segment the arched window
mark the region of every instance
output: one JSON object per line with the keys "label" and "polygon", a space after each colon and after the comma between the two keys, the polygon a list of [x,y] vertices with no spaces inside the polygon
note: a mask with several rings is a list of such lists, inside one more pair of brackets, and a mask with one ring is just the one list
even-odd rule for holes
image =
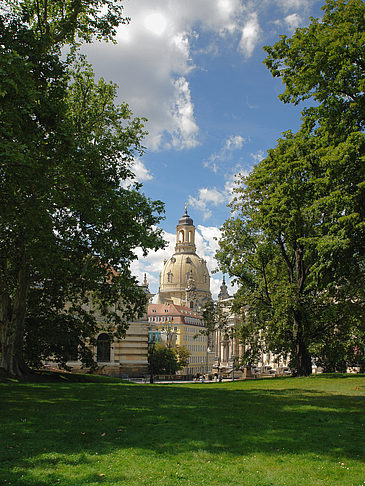
{"label": "arched window", "polygon": [[179,235],[179,242],[184,242],[184,231],[182,230],[180,230]]}
{"label": "arched window", "polygon": [[109,335],[105,333],[102,334],[97,337],[97,361],[104,362],[109,362],[110,360],[111,340]]}
{"label": "arched window", "polygon": [[168,283],[172,283],[172,279],[173,275],[170,271],[167,275],[168,279]]}
{"label": "arched window", "polygon": [[188,240],[191,244],[193,241],[193,232],[191,231],[190,230],[188,236]]}

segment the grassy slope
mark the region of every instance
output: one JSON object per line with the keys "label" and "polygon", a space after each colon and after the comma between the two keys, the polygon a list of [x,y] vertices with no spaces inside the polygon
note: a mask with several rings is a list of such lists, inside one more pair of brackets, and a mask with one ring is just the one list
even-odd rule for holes
{"label": "grassy slope", "polygon": [[167,385],[137,385],[106,381],[83,383],[62,382],[52,383],[0,383],[0,485],[73,486],[104,484],[109,485],[194,485],[307,486],[323,485],[334,486],[365,485],[364,448],[365,400],[365,376],[344,376],[274,379],[218,384]]}

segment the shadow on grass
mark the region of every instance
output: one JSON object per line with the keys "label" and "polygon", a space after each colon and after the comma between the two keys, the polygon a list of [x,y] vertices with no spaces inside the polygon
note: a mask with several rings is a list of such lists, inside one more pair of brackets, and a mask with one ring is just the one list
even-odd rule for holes
{"label": "shadow on grass", "polygon": [[[361,396],[330,394],[303,387],[270,389],[262,387],[258,389],[244,384],[226,385],[160,386],[92,383],[86,384],[7,384],[2,387],[0,401],[0,422],[2,426],[0,436],[0,473],[6,471],[11,484],[34,485],[41,486],[58,483],[49,474],[43,483],[31,478],[28,467],[51,468],[56,465],[75,466],[88,462],[95,467],[95,461],[89,456],[98,457],[118,451],[144,451],[166,457],[200,450],[213,455],[225,453],[238,456],[260,453],[275,455],[307,453],[360,460],[364,457],[363,430],[365,402]],[[127,480],[125,476],[113,471],[111,480],[120,485]],[[92,476],[95,483],[104,479]],[[71,484],[85,484],[85,476],[82,481]],[[14,468],[19,472],[9,473]]]}

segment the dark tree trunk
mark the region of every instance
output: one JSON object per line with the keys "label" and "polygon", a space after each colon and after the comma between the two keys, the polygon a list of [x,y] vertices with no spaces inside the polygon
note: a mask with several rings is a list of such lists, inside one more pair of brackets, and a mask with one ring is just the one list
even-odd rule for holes
{"label": "dark tree trunk", "polygon": [[296,343],[295,349],[294,362],[294,376],[308,376],[312,374],[312,367],[311,356],[308,351],[305,343],[301,340]]}
{"label": "dark tree trunk", "polygon": [[301,316],[299,312],[296,312],[294,317],[293,336],[293,347],[291,368],[292,368],[294,376],[308,376],[312,374],[312,363],[311,356],[308,350],[307,346],[303,337],[303,326]]}
{"label": "dark tree trunk", "polygon": [[24,325],[26,309],[26,302],[28,287],[28,280],[27,267],[25,259],[25,253],[24,251],[18,274],[17,288],[13,299],[4,292],[1,296],[0,307],[1,333],[0,337],[1,345],[1,351],[0,370],[7,375],[12,375],[18,377],[22,377],[29,373],[30,371],[24,360],[23,355]]}

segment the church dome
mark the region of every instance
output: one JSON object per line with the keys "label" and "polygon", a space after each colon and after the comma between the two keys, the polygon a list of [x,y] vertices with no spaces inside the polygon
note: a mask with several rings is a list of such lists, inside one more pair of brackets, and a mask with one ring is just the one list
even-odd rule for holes
{"label": "church dome", "polygon": [[207,300],[211,299],[209,272],[205,260],[196,255],[195,234],[195,227],[192,220],[187,212],[187,205],[185,205],[185,213],[179,220],[176,229],[176,241],[175,252],[169,259],[165,261],[160,277],[160,286],[157,298],[157,303],[167,303],[171,302],[178,305],[187,305],[191,308],[201,309]]}
{"label": "church dome", "polygon": [[178,221],[179,225],[193,225],[193,221],[188,214],[185,213]]}
{"label": "church dome", "polygon": [[210,293],[210,279],[209,274],[205,260],[204,260],[194,253],[176,253],[166,261],[161,274],[160,287],[160,291],[164,292],[168,291],[184,291],[188,286],[188,281],[192,279],[196,289],[205,292]]}

